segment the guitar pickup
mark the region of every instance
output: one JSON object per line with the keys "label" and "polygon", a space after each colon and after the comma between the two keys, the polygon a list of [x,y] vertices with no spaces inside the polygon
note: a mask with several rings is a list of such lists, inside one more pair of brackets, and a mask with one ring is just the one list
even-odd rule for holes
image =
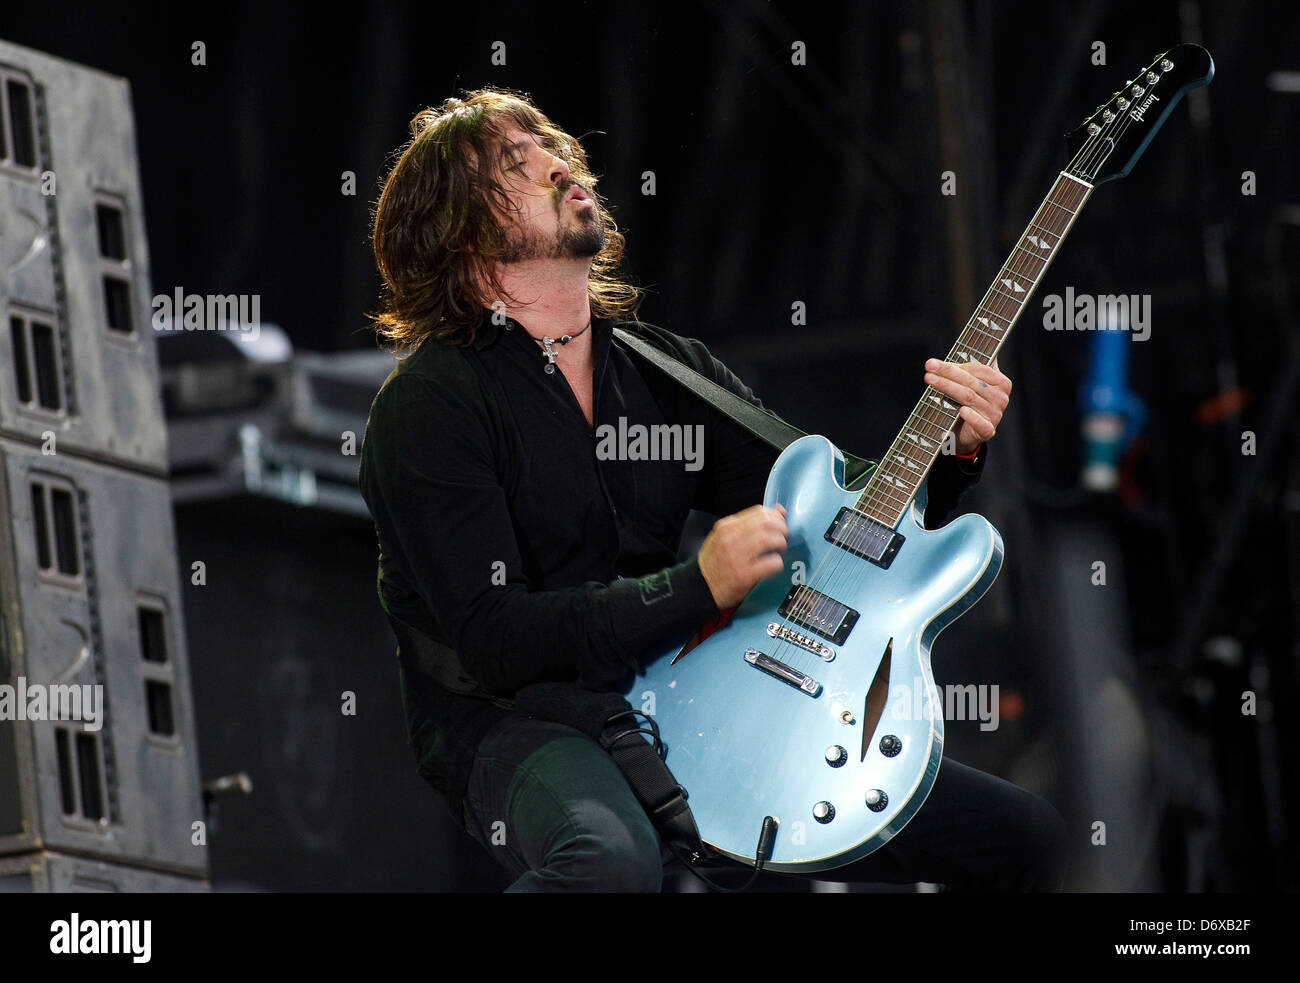
{"label": "guitar pickup", "polygon": [[823,537],[834,545],[887,570],[905,539],[902,535],[850,507],[843,507]]}
{"label": "guitar pickup", "polygon": [[819,682],[784,663],[750,647],[744,654],[745,661],[750,664],[814,698],[821,694],[822,686]]}
{"label": "guitar pickup", "polygon": [[859,612],[806,585],[795,585],[790,589],[778,610],[779,615],[837,645],[843,645],[859,618]]}

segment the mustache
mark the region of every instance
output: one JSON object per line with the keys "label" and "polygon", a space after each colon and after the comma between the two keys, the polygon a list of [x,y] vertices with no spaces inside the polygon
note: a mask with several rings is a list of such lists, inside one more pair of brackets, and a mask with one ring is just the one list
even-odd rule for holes
{"label": "mustache", "polygon": [[578,181],[570,178],[561,184],[554,187],[554,202],[558,210],[569,190],[576,185],[592,202],[594,206],[596,203],[595,194],[587,187]]}

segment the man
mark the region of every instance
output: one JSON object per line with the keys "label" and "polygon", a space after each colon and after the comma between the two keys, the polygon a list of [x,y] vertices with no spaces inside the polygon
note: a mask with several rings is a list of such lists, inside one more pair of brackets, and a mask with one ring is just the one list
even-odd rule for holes
{"label": "man", "polygon": [[[639,295],[616,275],[624,241],[596,189],[582,148],[521,96],[484,89],[418,113],[375,208],[373,244],[386,292],[376,329],[406,356],[375,397],[367,427],[358,482],[376,523],[380,550],[379,595],[397,636],[403,700],[421,773],[444,797],[464,829],[516,877],[510,890],[658,891],[665,857],[658,835],[611,756],[558,712],[520,712],[526,698],[546,684],[569,684],[574,692],[619,691],[644,659],[742,599],[758,581],[781,570],[787,532],[783,509],[760,506],[775,451],[636,358],[611,333],[615,323],[633,317]],[[863,860],[819,877],[942,882],[956,889],[1058,890],[1063,876],[1063,823],[1051,806],[1021,789],[948,760],[921,812],[890,844]],[[1011,384],[996,368],[929,361],[923,378],[962,404],[955,456],[943,456],[931,475],[929,515],[941,520],[983,467],[984,449],[1007,405]],[[679,461],[615,460],[597,452],[596,429],[680,423],[706,434],[701,466],[692,472]],[[759,406],[751,391],[697,341],[636,322],[643,338]],[[691,508],[720,516],[695,556],[680,563],[675,553]]]}

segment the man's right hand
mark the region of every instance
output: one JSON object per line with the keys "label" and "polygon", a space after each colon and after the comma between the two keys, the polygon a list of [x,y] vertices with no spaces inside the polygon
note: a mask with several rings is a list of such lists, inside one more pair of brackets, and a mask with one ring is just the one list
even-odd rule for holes
{"label": "man's right hand", "polygon": [[757,505],[718,520],[706,538],[698,553],[698,564],[719,609],[737,606],[760,580],[782,571],[785,564],[780,554],[787,548],[786,508],[779,504],[772,508]]}

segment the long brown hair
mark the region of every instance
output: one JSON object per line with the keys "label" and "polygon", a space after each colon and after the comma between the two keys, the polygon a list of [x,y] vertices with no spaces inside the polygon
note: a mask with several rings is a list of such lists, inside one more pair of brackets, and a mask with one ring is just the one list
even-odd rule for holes
{"label": "long brown hair", "polygon": [[498,177],[497,162],[509,123],[536,136],[541,145],[566,161],[572,178],[597,201],[607,243],[593,259],[588,284],[593,317],[635,316],[641,292],[618,276],[625,241],[596,187],[582,144],[555,125],[524,94],[497,88],[483,88],[419,111],[409,122],[411,137],[401,148],[374,207],[372,241],[377,266],[384,282],[380,313],[369,315],[379,336],[389,339],[393,351],[411,350],[429,335],[459,345],[471,345],[483,315],[482,284],[496,297],[508,297],[492,272],[492,260],[501,254],[508,241],[499,216],[509,214],[509,197]]}

